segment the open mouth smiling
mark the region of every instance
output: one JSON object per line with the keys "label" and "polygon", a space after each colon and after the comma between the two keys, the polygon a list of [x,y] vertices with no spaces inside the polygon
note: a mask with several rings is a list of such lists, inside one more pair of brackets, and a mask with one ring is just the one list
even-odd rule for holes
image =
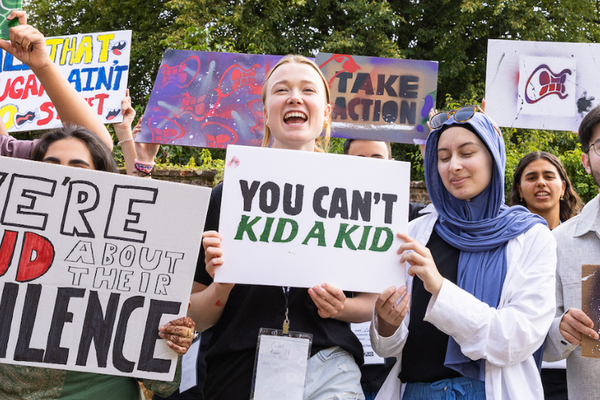
{"label": "open mouth smiling", "polygon": [[307,119],[307,115],[305,113],[297,111],[291,111],[293,112],[289,112],[284,115],[284,122],[287,124],[300,124],[304,123]]}

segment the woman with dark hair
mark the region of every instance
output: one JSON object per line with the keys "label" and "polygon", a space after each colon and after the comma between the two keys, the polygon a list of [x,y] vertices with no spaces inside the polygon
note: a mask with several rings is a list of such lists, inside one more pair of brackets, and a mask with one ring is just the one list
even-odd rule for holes
{"label": "woman with dark hair", "polygon": [[45,162],[69,166],[73,166],[102,171],[118,173],[118,168],[112,155],[104,143],[94,134],[87,129],[76,125],[66,125],[66,126],[47,132],[40,138],[33,150],[31,156],[32,160]]}
{"label": "woman with dark hair", "polygon": [[[383,357],[395,356],[399,360],[376,398],[412,400],[420,399],[503,400],[542,400],[543,392],[536,361],[541,359],[540,349],[553,318],[555,305],[554,294],[556,259],[555,242],[543,219],[520,206],[508,207],[504,204],[504,178],[506,157],[503,139],[497,126],[474,106],[467,106],[453,112],[439,114],[431,119],[432,130],[427,139],[425,159],[425,178],[432,202],[431,212],[409,223],[408,234],[397,234],[404,241],[399,250],[401,265],[407,268],[406,286],[388,288],[378,298],[371,330],[372,347]],[[401,383],[405,384],[405,392],[400,394]]]}
{"label": "woman with dark hair", "polygon": [[[535,151],[524,156],[519,162],[514,172],[511,193],[511,201],[513,205],[519,204],[527,208],[533,213],[540,215],[546,220],[550,229],[554,229],[561,223],[575,216],[582,207],[583,203],[575,191],[561,162],[557,157],[549,153],[541,151]],[[554,363],[543,363],[541,375],[546,400],[567,399],[566,361],[562,360]]]}
{"label": "woman with dark hair", "polygon": [[519,161],[514,173],[511,194],[511,204],[516,205],[523,205],[533,213],[540,215],[547,221],[550,229],[554,229],[560,222],[564,222],[577,214],[581,208],[583,203],[575,191],[560,160],[555,156],[549,153],[541,151],[536,151],[528,154]]}

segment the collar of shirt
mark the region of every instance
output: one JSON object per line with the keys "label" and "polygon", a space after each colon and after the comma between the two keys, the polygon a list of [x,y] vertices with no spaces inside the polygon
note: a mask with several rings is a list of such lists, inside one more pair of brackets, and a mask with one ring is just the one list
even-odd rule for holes
{"label": "collar of shirt", "polygon": [[593,199],[589,202],[585,206],[578,217],[578,219],[574,234],[574,237],[579,237],[591,231],[595,232],[600,239],[600,194]]}

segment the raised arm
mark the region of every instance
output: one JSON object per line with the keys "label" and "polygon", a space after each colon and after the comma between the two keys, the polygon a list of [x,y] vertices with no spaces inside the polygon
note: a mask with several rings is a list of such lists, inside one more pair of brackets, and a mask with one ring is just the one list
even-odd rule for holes
{"label": "raised arm", "polygon": [[10,29],[10,41],[0,40],[0,48],[7,52],[29,67],[39,80],[53,103],[63,123],[69,123],[82,126],[97,134],[104,143],[112,150],[113,146],[112,139],[108,131],[89,104],[75,89],[61,73],[49,57],[44,36],[35,28],[26,23],[27,18],[24,11],[13,11],[7,19],[18,18],[20,24]]}

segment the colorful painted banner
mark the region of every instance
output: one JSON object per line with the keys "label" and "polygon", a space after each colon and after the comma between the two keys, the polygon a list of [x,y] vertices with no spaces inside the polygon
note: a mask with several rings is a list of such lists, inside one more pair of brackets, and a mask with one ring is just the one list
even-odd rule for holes
{"label": "colorful painted banner", "polygon": [[[114,123],[122,121],[121,108],[121,101],[125,96],[128,77],[131,41],[131,31],[115,31],[110,32],[83,34],[46,38],[50,57],[64,75],[97,113],[104,123]],[[9,132],[39,130],[60,127],[61,123],[54,107],[40,83],[28,67],[4,51],[0,51],[0,115]]]}
{"label": "colorful painted banner", "polygon": [[260,146],[264,131],[261,95],[262,87],[267,71],[278,62],[281,56],[274,56],[166,50],[145,112],[142,130],[136,139],[137,141],[188,146],[223,148],[230,144],[240,144]]}
{"label": "colorful painted banner", "polygon": [[319,53],[315,59],[330,85],[333,105],[333,115],[332,136],[338,137],[408,143],[415,143],[415,139],[425,140],[429,131],[427,125],[428,115],[436,100],[438,65],[437,61],[424,61]]}
{"label": "colorful painted banner", "polygon": [[[0,231],[0,363],[5,363],[171,381],[175,372],[177,356],[157,334],[160,325],[186,315],[210,193],[208,188],[130,177],[122,175],[2,157],[0,169]],[[181,210],[185,210],[185,218],[181,218]]]}
{"label": "colorful painted banner", "polygon": [[[264,132],[261,93],[264,80],[268,72],[282,56],[273,56],[169,50],[165,54],[144,117],[144,123],[136,141],[189,146],[223,148],[230,144],[260,146]],[[426,123],[429,111],[435,102],[438,62],[389,59],[327,54],[318,54],[316,60],[330,83],[335,104],[332,136],[413,143],[415,139],[425,139],[428,132]]]}
{"label": "colorful painted banner", "polygon": [[317,284],[328,283],[346,290],[379,293],[393,284],[399,287],[404,284],[406,270],[400,263],[397,252],[400,242],[395,233],[407,230],[410,181],[410,163],[351,156],[244,146],[229,146],[227,152],[222,203],[222,216],[219,227],[226,261],[216,272],[215,281],[280,286],[311,287]]}
{"label": "colorful painted banner", "polygon": [[501,126],[516,128],[577,131],[583,118],[592,108],[600,103],[600,89],[597,84],[598,68],[596,60],[600,59],[600,44],[543,42],[500,40],[489,40],[486,77],[486,113],[490,116]]}

